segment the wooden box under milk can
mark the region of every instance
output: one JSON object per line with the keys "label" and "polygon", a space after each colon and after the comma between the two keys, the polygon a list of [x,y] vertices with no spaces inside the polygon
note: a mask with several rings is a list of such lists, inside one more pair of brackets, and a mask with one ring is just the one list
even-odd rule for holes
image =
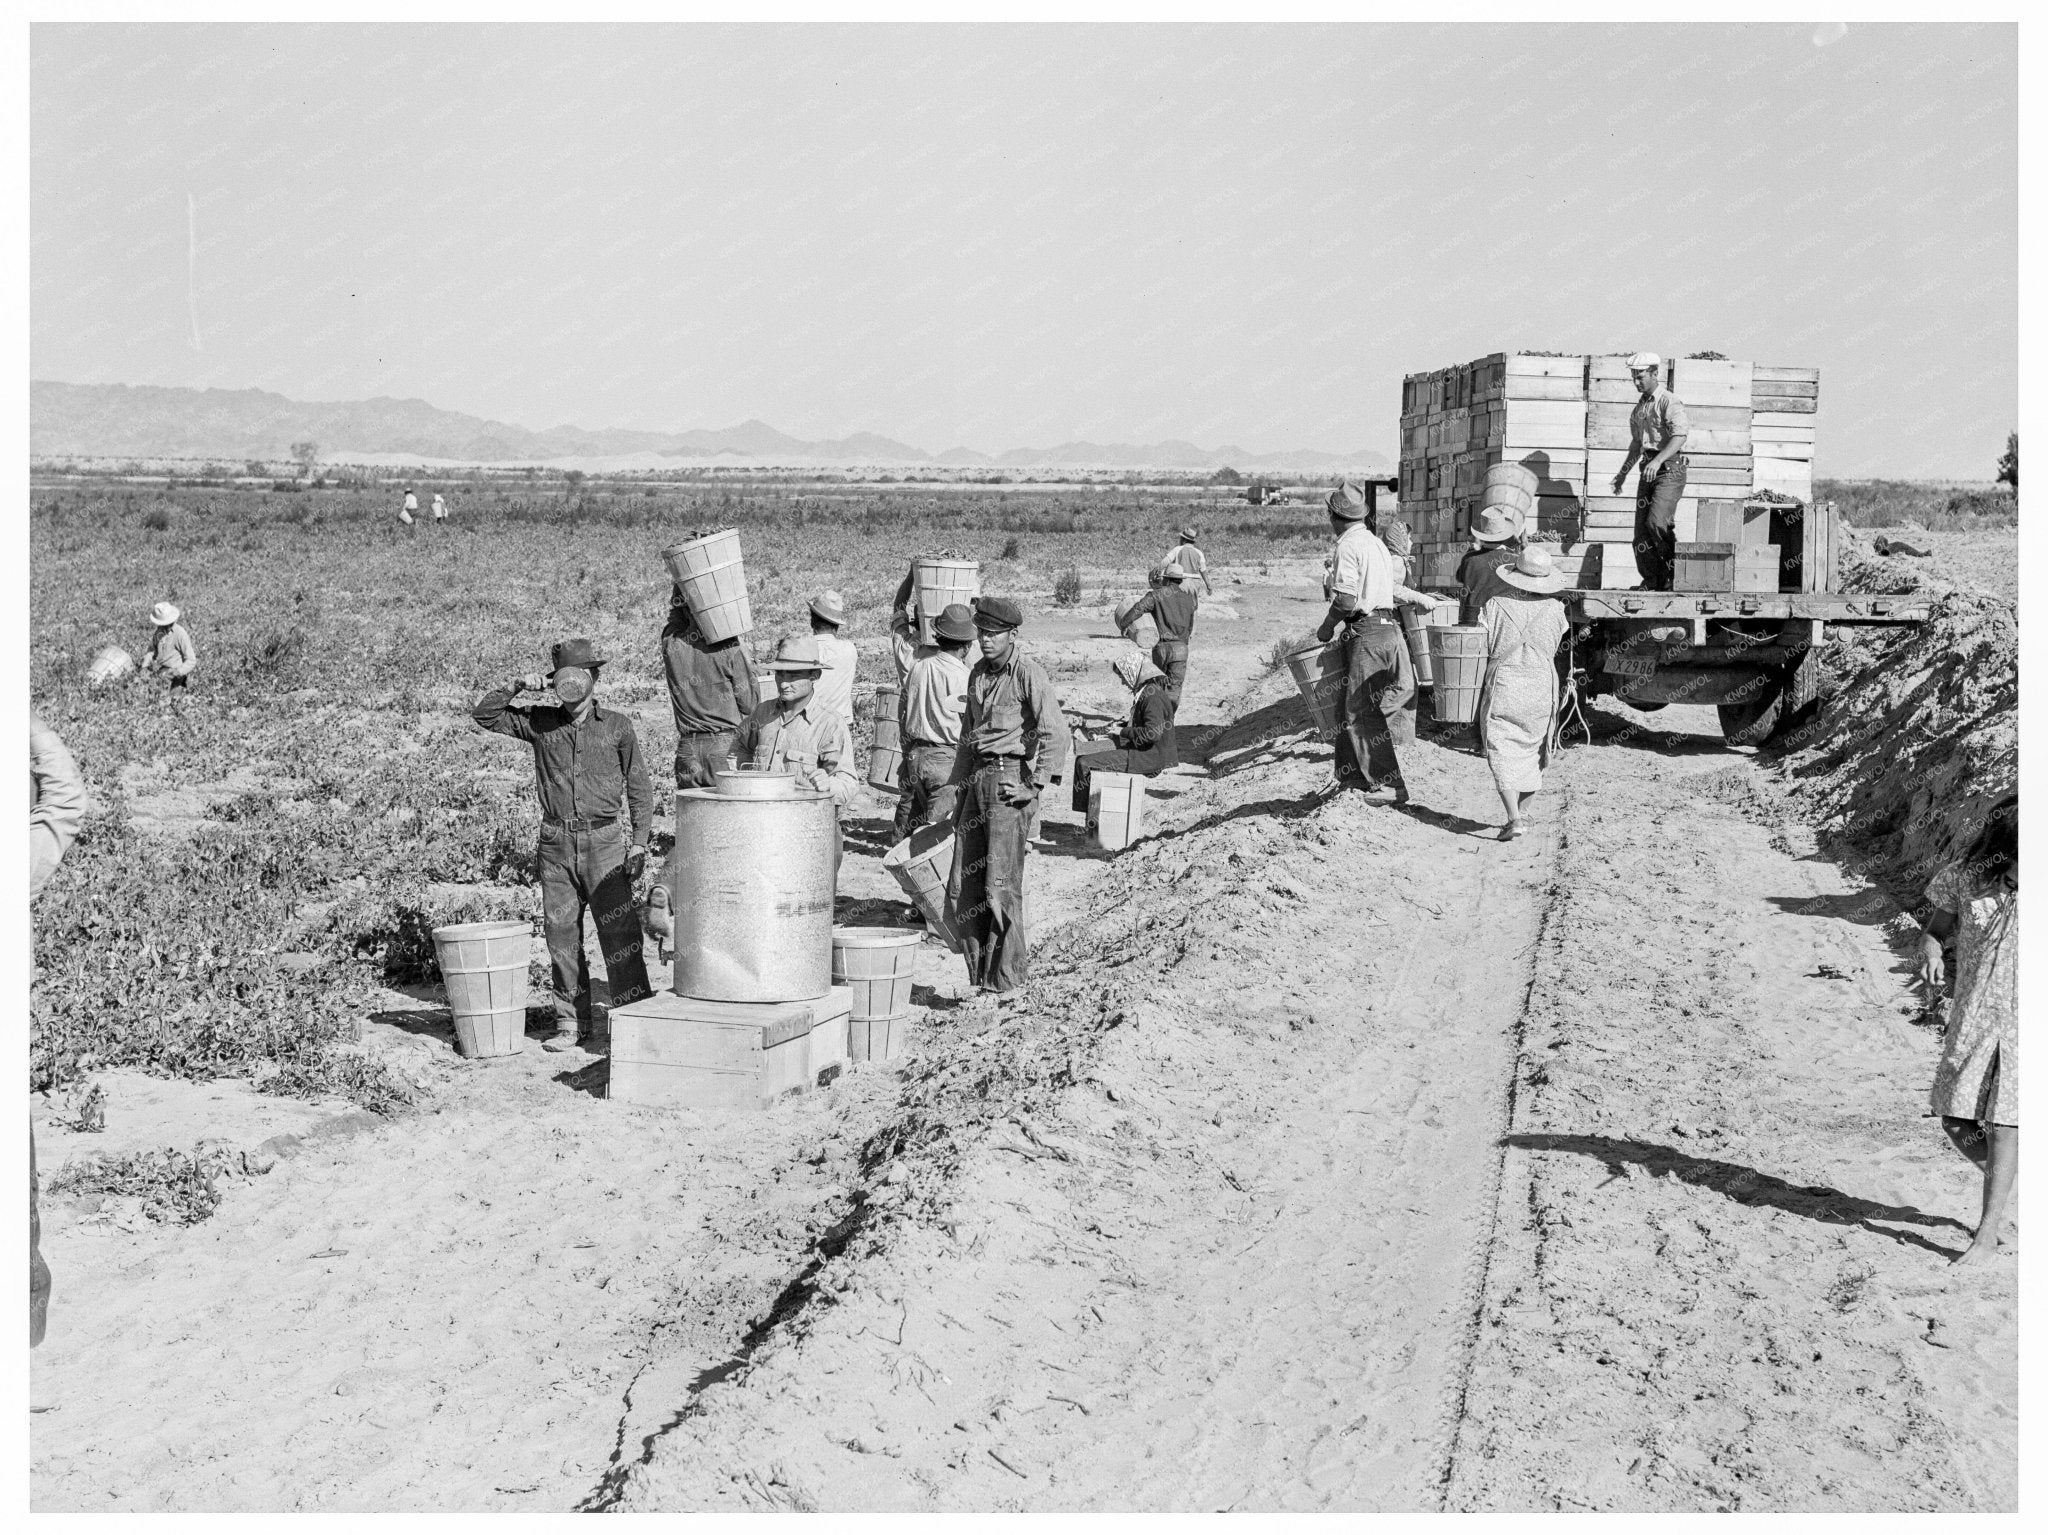
{"label": "wooden box under milk can", "polygon": [[851,994],[833,983],[833,924],[839,822],[829,794],[798,789],[792,773],[742,769],[717,773],[715,788],[679,790],[675,798],[675,851],[669,867],[675,957],[674,992],[612,1010],[609,1098],[682,1107],[764,1107],[785,1092],[820,1082],[846,1062]]}

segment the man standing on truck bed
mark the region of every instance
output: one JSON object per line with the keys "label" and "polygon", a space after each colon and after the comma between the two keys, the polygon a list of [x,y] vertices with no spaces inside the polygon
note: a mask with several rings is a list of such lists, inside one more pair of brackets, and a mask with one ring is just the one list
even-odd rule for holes
{"label": "man standing on truck bed", "polygon": [[1673,572],[1676,514],[1687,481],[1687,462],[1683,450],[1690,426],[1682,403],[1661,383],[1662,361],[1656,353],[1638,352],[1628,358],[1628,367],[1641,397],[1631,413],[1631,445],[1612,486],[1618,495],[1631,468],[1641,462],[1636,511],[1634,550],[1645,590],[1670,591]]}

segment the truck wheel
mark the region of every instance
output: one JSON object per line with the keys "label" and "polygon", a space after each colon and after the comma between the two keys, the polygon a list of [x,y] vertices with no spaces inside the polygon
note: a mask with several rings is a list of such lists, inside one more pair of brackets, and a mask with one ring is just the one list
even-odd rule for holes
{"label": "truck wheel", "polygon": [[1783,685],[1774,682],[1759,690],[1755,696],[1736,703],[1720,704],[1717,709],[1724,738],[1729,744],[1739,746],[1761,746],[1778,727],[1785,697]]}

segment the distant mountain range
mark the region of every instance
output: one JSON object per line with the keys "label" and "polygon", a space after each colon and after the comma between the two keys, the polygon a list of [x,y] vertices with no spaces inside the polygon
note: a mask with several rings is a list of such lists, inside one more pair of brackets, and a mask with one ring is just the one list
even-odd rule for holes
{"label": "distant mountain range", "polygon": [[31,382],[31,456],[40,457],[286,461],[295,442],[316,442],[323,462],[409,460],[498,465],[635,457],[734,465],[906,465],[1006,467],[1385,469],[1386,457],[1369,449],[1343,455],[1311,450],[1258,454],[1227,445],[1211,450],[1180,440],[1141,445],[1074,442],[988,454],[958,446],[936,454],[868,432],[815,442],[792,437],[756,419],[724,430],[657,432],[559,427],[538,431],[440,409],[424,401],[381,398],[356,402],[302,402],[257,389],[227,390]]}

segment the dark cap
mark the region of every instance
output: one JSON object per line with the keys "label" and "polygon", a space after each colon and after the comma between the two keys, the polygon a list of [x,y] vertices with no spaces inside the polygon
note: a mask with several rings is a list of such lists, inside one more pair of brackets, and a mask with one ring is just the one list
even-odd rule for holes
{"label": "dark cap", "polygon": [[1024,620],[1022,609],[1012,600],[1000,597],[978,596],[973,601],[974,624],[978,629],[993,632],[1011,631],[1020,628]]}
{"label": "dark cap", "polygon": [[1330,515],[1346,521],[1364,520],[1365,514],[1365,498],[1363,492],[1346,480],[1328,498],[1327,505]]}
{"label": "dark cap", "polygon": [[604,659],[595,643],[586,638],[572,638],[555,643],[552,650],[552,667],[557,670],[567,667],[594,668],[604,664]]}
{"label": "dark cap", "polygon": [[934,632],[941,638],[956,642],[974,639],[975,633],[975,617],[973,612],[966,604],[954,603],[946,606],[933,622]]}

